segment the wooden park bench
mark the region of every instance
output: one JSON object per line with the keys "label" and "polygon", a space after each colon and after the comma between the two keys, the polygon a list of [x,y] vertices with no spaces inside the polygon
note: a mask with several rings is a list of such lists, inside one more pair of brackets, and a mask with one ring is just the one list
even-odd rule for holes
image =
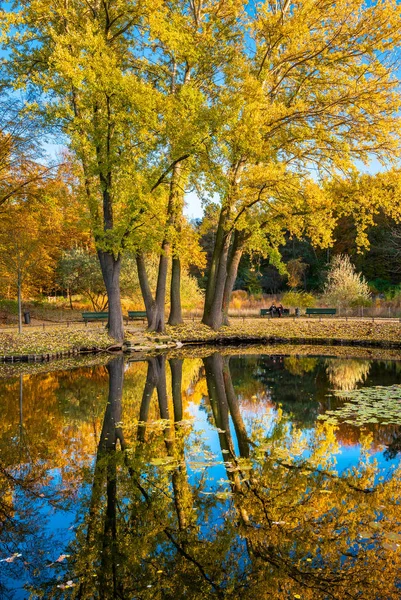
{"label": "wooden park bench", "polygon": [[[272,316],[270,308],[266,308],[264,309],[260,309],[260,315],[261,317],[268,316]],[[282,312],[282,315],[287,315],[287,317],[290,313],[290,309],[288,308],[284,308]],[[278,313],[276,310],[275,314],[278,318]]]}
{"label": "wooden park bench", "polygon": [[82,317],[86,325],[89,321],[104,320],[108,320],[108,312],[82,312]]}
{"label": "wooden park bench", "polygon": [[305,314],[308,316],[313,315],[320,315],[318,316],[325,315],[335,315],[336,313],[336,308],[306,308]]}
{"label": "wooden park bench", "polygon": [[128,311],[128,317],[130,320],[134,320],[139,319],[145,320],[147,317],[146,311]]}

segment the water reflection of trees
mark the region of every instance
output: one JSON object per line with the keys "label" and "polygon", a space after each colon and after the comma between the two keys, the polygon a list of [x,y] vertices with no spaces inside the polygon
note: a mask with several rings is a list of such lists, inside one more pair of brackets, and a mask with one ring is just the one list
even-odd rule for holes
{"label": "water reflection of trees", "polygon": [[[232,380],[230,360],[216,353],[204,359],[210,414],[217,432],[219,451],[217,457],[183,417],[182,390],[182,360],[159,356],[148,360],[135,437],[124,439],[125,425],[121,426],[124,369],[122,357],[109,364],[109,397],[98,446],[90,494],[85,505],[85,518],[71,547],[65,579],[73,583],[68,592],[72,597],[87,598],[194,599],[215,598],[334,598],[399,599],[400,553],[397,545],[400,538],[398,473],[374,486],[377,469],[364,452],[357,470],[341,477],[336,472],[332,457],[338,445],[333,429],[323,423],[306,439],[279,411],[274,427],[266,428],[262,419],[247,431]],[[67,589],[54,586],[46,588],[47,597],[64,597]],[[150,407],[155,398],[160,419],[149,420]],[[309,456],[307,462],[300,457],[306,451]],[[212,475],[217,468],[220,479]]]}
{"label": "water reflection of trees", "polygon": [[[56,395],[58,379],[49,374],[38,378],[21,375],[11,381],[1,382],[2,394],[2,416],[0,432],[0,554],[2,563],[0,573],[0,598],[14,598],[18,593],[11,581],[18,582],[20,587],[26,582],[32,581],[37,573],[44,572],[54,553],[54,549],[64,544],[55,530],[44,535],[51,513],[67,506],[76,489],[74,466],[82,462],[83,455],[73,460],[73,452],[66,453],[67,430],[73,435],[74,427],[63,428],[57,415],[59,407]],[[84,429],[79,431],[85,438],[88,432]],[[71,441],[71,447],[76,445]],[[57,467],[58,475],[54,472]]]}
{"label": "water reflection of trees", "polygon": [[[324,424],[305,437],[283,409],[277,409],[274,426],[251,407],[259,401],[270,407],[270,397],[263,394],[266,363],[255,358],[249,375],[244,360],[213,354],[200,362],[158,356],[125,369],[123,358],[118,356],[106,367],[2,383],[4,398],[3,412],[10,424],[0,429],[0,497],[1,559],[23,549],[23,558],[0,567],[0,597],[14,597],[2,575],[33,583],[45,597],[170,599],[181,598],[284,598],[358,598],[399,599],[398,585],[400,575],[399,472],[373,487],[379,471],[364,452],[355,472],[339,477],[332,459],[340,434]],[[50,507],[77,509],[78,525],[73,541],[67,551],[59,539],[42,535],[46,522],[43,505]],[[212,446],[188,420],[188,402],[202,402],[217,436]],[[316,362],[291,363],[292,377],[308,376],[308,385],[323,386],[324,372]],[[387,440],[390,453],[399,448],[398,430],[372,425],[375,439]],[[283,361],[275,361],[274,398],[278,401],[281,383],[289,392],[292,381],[285,383]],[[71,555],[56,563],[60,552]],[[60,481],[54,482],[54,470],[60,474]],[[256,417],[250,427],[249,413]],[[300,457],[307,452],[307,463]],[[352,433],[344,431],[344,440]],[[94,455],[93,469],[88,468]]]}
{"label": "water reflection of trees", "polygon": [[348,391],[356,389],[357,385],[366,381],[370,370],[371,361],[352,359],[326,359],[325,363],[328,380],[334,389]]}

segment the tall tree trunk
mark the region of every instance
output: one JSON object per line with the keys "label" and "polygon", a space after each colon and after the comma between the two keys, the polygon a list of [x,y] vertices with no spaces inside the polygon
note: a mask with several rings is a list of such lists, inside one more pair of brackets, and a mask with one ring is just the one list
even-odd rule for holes
{"label": "tall tree trunk", "polygon": [[223,322],[223,313],[222,309],[224,292],[227,274],[227,263],[231,237],[231,232],[224,232],[220,246],[219,254],[216,258],[216,262],[213,274],[213,282],[210,288],[208,287],[206,294],[204,312],[202,322],[215,330],[219,329]]}
{"label": "tall tree trunk", "polygon": [[[181,324],[183,321],[182,317],[181,296],[181,262],[175,248],[173,248],[172,269],[170,288],[170,311],[168,323],[173,326]],[[183,164],[180,162],[174,166],[170,187],[170,191],[172,199],[172,222],[176,229],[177,235],[181,235],[181,221],[184,202],[184,193],[185,177],[183,180]]]}
{"label": "tall tree trunk", "polygon": [[230,251],[227,267],[226,279],[225,284],[222,303],[223,323],[224,325],[228,325],[228,313],[231,296],[237,276],[239,263],[243,252],[243,237],[239,231],[235,230],[233,238],[233,242]]}
{"label": "tall tree trunk", "polygon": [[22,333],[22,280],[21,271],[19,267],[18,269],[17,282],[18,304],[18,329],[19,333]]}
{"label": "tall tree trunk", "polygon": [[118,342],[122,342],[124,338],[124,331],[120,292],[121,255],[116,259],[112,253],[98,250],[98,255],[105,285],[108,297],[108,313],[109,311],[108,327],[109,335]]}
{"label": "tall tree trunk", "polygon": [[206,294],[204,312],[202,322],[217,331],[223,325],[228,324],[228,311],[230,299],[237,276],[239,263],[243,252],[244,243],[247,238],[240,232],[235,230],[233,234],[229,232],[225,233],[220,240],[216,242],[213,260],[215,261],[215,265],[211,272],[210,278],[211,280],[209,287],[209,279]]}
{"label": "tall tree trunk", "polygon": [[143,254],[139,253],[136,255],[136,259],[138,275],[141,291],[145,306],[147,317],[149,331],[163,332],[165,327],[165,303],[168,263],[168,257],[170,245],[165,239],[162,246],[162,253],[160,257],[159,263],[157,284],[155,297],[154,299],[150,287]]}
{"label": "tall tree trunk", "polygon": [[149,283],[144,257],[143,253],[137,253],[136,258],[137,269],[138,275],[141,291],[145,306],[147,316],[148,326],[149,330],[155,330],[156,310],[155,303]]}
{"label": "tall tree trunk", "polygon": [[203,317],[202,322],[215,330],[219,329],[223,323],[224,319],[223,310],[223,299],[225,294],[227,275],[228,277],[228,259],[230,246],[232,238],[232,224],[230,224],[231,208],[236,199],[240,176],[245,164],[245,160],[242,156],[231,166],[230,173],[230,189],[220,211],[219,222],[217,228],[216,237],[210,269],[207,284]]}
{"label": "tall tree trunk", "polygon": [[[159,264],[156,291],[154,300],[150,288],[145,266],[143,255],[137,254],[137,260],[138,276],[147,314],[148,326],[149,331],[163,332],[165,328],[165,310],[168,268],[169,260],[171,252],[170,228],[176,224],[180,203],[180,187],[179,182],[181,170],[181,165],[179,162],[174,165],[171,178],[168,204],[167,209],[167,218],[165,236],[162,243]],[[174,307],[176,313],[179,305],[179,311],[181,314],[180,295],[180,267],[177,271],[177,264],[175,268],[174,285],[174,289],[179,291],[174,293]],[[177,275],[178,277],[178,288],[177,285]]]}
{"label": "tall tree trunk", "polygon": [[172,258],[172,269],[170,293],[170,313],[168,321],[169,325],[175,326],[183,323],[181,301],[181,263],[180,258],[177,256]]}
{"label": "tall tree trunk", "polygon": [[[168,264],[171,251],[171,234],[169,230],[174,226],[178,227],[178,222],[182,208],[182,192],[180,182],[182,167],[181,162],[177,162],[173,168],[170,183],[169,199],[168,204],[167,211],[166,234],[162,244],[162,252],[160,258],[155,303],[156,301],[156,314],[155,331],[163,332],[165,327],[165,308],[167,281]],[[172,302],[169,320],[170,325],[177,324],[182,322],[180,295],[180,273],[181,265],[173,260],[174,276],[174,282],[172,275],[170,298]]]}
{"label": "tall tree trunk", "polygon": [[222,208],[220,212],[219,220],[216,233],[216,237],[210,266],[208,275],[205,298],[204,311],[202,322],[209,325],[208,320],[212,305],[215,292],[216,278],[217,272],[224,243],[225,226],[228,216],[228,209]]}
{"label": "tall tree trunk", "polygon": [[154,331],[162,333],[165,328],[165,307],[167,283],[167,277],[169,257],[171,244],[166,238],[162,245],[162,252],[160,256],[155,301]]}

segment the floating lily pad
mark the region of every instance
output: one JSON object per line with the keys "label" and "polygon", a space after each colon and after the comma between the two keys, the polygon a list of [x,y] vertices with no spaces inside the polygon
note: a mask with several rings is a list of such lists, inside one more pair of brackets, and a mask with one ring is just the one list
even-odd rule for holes
{"label": "floating lily pad", "polygon": [[389,387],[379,386],[365,388],[349,391],[334,391],[335,396],[348,400],[343,406],[335,410],[328,411],[323,415],[321,415],[317,418],[337,424],[343,422],[358,426],[362,426],[369,423],[392,424],[396,424],[401,425],[401,385],[387,386]]}

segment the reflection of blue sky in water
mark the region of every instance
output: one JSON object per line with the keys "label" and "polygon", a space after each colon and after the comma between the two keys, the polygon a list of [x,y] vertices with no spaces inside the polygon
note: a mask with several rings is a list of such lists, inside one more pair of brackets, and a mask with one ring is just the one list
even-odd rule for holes
{"label": "reflection of blue sky in water", "polygon": [[[31,579],[34,566],[42,568],[42,577],[52,577],[54,566],[47,566],[64,553],[68,553],[68,543],[74,539],[76,524],[84,518],[79,509],[84,497],[89,497],[91,490],[89,485],[81,486],[66,510],[53,509],[48,502],[39,498],[32,502],[35,514],[35,528],[31,536],[27,536],[22,547],[2,547],[0,559],[20,551],[23,557],[15,560],[13,564],[0,563],[0,581],[6,582],[14,600],[22,600],[28,597],[21,586]],[[237,393],[241,414],[249,437],[254,426],[262,424],[266,434],[271,433],[277,418],[276,401],[285,380],[292,381],[290,374],[284,367],[284,362],[263,357],[258,363],[259,357],[246,358],[232,358],[229,366],[233,373],[240,373],[242,378],[233,377],[233,386]],[[191,419],[190,433],[185,445],[186,459],[190,484],[194,485],[205,471],[206,478],[205,493],[223,492],[230,489],[224,459],[227,455],[222,454],[218,431],[213,422],[213,414],[205,395],[199,403],[191,402],[186,406],[186,416]],[[360,444],[344,444],[339,440],[340,451],[335,454],[336,468],[340,474],[359,463],[361,456]],[[376,365],[372,368],[366,386],[380,376],[386,382],[397,378],[396,369]],[[230,503],[228,498],[220,497],[218,503],[211,510],[211,519],[214,526],[221,525]],[[300,421],[300,414],[295,411],[296,419],[289,418],[289,433],[294,426],[302,430],[301,439],[311,442],[315,425],[308,422],[304,426]],[[386,461],[381,451],[375,449],[369,460],[376,460],[383,475],[391,471],[391,467],[399,462],[398,457],[391,461]],[[50,473],[51,479],[45,492],[62,484],[61,472],[53,469]],[[312,381],[316,381],[316,373],[324,376],[319,384],[324,392],[327,381],[321,361],[314,372],[309,372]],[[230,415],[230,431],[236,457],[240,454],[233,421]],[[198,518],[202,533],[206,539],[213,535],[209,523],[203,523],[201,513]],[[255,394],[251,384],[251,393],[246,393],[247,376],[253,384],[255,377],[260,390]],[[297,402],[311,402],[310,394],[303,395],[304,388],[299,388],[300,394]],[[22,492],[15,496],[22,506],[27,500]],[[64,563],[57,565],[61,580]],[[288,410],[298,408],[287,402]],[[296,388],[296,384],[290,386],[293,392]],[[301,375],[293,381],[303,380]],[[311,403],[319,404],[315,397]],[[7,573],[14,573],[10,579]],[[153,404],[158,401],[153,397]],[[195,444],[197,451],[192,448]]]}
{"label": "reflection of blue sky in water", "polygon": [[[223,456],[219,440],[218,429],[210,423],[210,418],[203,405],[191,404],[188,408],[188,412],[193,420],[191,439],[202,439],[212,454],[220,464],[209,466],[207,470],[209,477],[209,487],[219,487],[219,480],[226,481],[227,476],[223,462]],[[241,405],[241,412],[249,437],[256,421],[260,421],[263,416],[263,426],[268,436],[277,421],[277,409],[269,403],[255,401],[252,407]],[[360,444],[343,444],[340,439],[338,452],[333,456],[336,471],[341,474],[358,465],[362,457]],[[376,462],[380,472],[379,476],[388,476],[400,460],[400,456],[393,459],[384,458],[382,450],[372,448],[369,454],[369,460]],[[239,457],[239,449],[234,426],[230,415],[230,430],[236,456]],[[302,438],[308,442],[313,438],[314,428],[308,429],[302,431]],[[198,460],[202,463],[206,457],[199,455]],[[301,456],[308,459],[308,450]],[[267,389],[264,394],[266,399],[270,396]],[[336,359],[331,359],[331,364],[335,363]],[[189,470],[193,472],[194,468]],[[344,362],[343,358],[340,363]]]}

